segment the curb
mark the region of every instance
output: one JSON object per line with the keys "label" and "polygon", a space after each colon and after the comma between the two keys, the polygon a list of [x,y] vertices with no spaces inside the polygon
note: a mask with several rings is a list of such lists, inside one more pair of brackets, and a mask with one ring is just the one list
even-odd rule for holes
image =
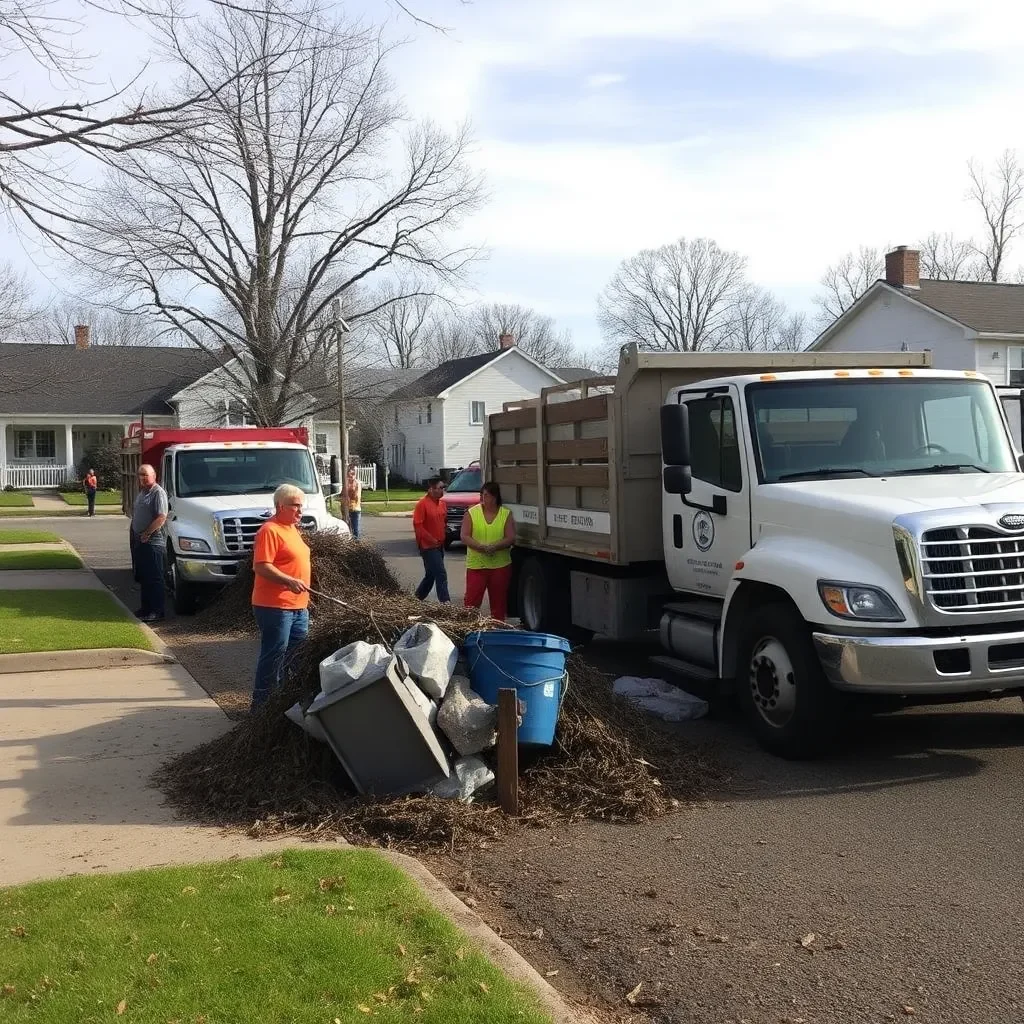
{"label": "curb", "polygon": [[163,640],[149,625],[137,619],[133,610],[128,607],[113,590],[105,586],[92,569],[88,567],[83,558],[83,563],[96,578],[105,591],[124,611],[129,618],[142,630],[149,640],[153,648],[153,652],[161,663],[176,663],[177,659]]}
{"label": "curb", "polygon": [[0,675],[16,673],[52,672],[83,669],[106,669],[174,663],[175,658],[150,651],[128,648],[95,648],[78,650],[0,654]]}
{"label": "curb", "polygon": [[525,985],[534,992],[543,1010],[548,1013],[556,1024],[596,1024],[596,1018],[589,1014],[569,1007],[555,988],[511,946],[505,942],[475,913],[471,910],[417,859],[389,850],[377,850],[380,854],[397,866],[415,881],[429,901],[511,978]]}

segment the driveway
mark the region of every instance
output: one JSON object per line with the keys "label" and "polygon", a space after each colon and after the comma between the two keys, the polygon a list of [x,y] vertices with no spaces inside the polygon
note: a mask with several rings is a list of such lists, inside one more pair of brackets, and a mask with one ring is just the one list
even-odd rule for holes
{"label": "driveway", "polygon": [[[630,1010],[623,997],[643,981],[639,998],[652,995],[658,1004],[633,1011],[637,1020],[766,1024],[855,1024],[912,1019],[938,1024],[1019,1024],[1024,1018],[1024,898],[1020,881],[1024,870],[1024,715],[1019,699],[877,716],[856,722],[852,735],[832,757],[812,764],[788,764],[761,753],[731,716],[678,726],[680,741],[709,746],[733,777],[727,787],[711,792],[707,802],[638,828],[588,823],[553,830],[530,830],[494,846],[456,844],[451,856],[430,865],[457,887],[468,888],[479,902],[477,909],[536,965],[569,992],[588,992],[610,1009]],[[106,581],[126,580],[123,520],[63,520],[48,525],[73,542]],[[366,532],[382,549],[405,584],[417,583],[419,568],[408,519],[366,519]],[[600,658],[642,673],[645,651],[606,648]],[[212,656],[238,684],[240,655],[227,649]],[[462,555],[449,559],[453,588],[461,596]]]}

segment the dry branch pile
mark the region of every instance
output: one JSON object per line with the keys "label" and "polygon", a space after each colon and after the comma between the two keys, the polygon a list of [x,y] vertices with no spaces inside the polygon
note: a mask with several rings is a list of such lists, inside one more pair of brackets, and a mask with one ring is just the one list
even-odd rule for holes
{"label": "dry branch pile", "polygon": [[[347,544],[335,550],[314,540],[314,574],[327,592],[343,595],[350,608],[322,602],[312,617],[310,635],[293,662],[291,681],[262,709],[219,738],[176,758],[159,771],[156,781],[179,811],[210,824],[245,828],[252,835],[300,834],[309,838],[342,837],[417,850],[451,846],[458,836],[495,837],[518,823],[504,816],[485,794],[471,805],[431,797],[359,798],[328,748],[309,738],[282,715],[285,709],[318,689],[318,662],[339,648],[358,639],[391,645],[426,608],[414,598],[401,592],[380,556],[368,545]],[[570,683],[553,748],[521,754],[521,819],[538,824],[586,817],[620,821],[653,817],[699,795],[713,773],[700,756],[638,711],[612,696],[608,679],[575,654],[568,661]],[[482,623],[476,612],[458,607],[430,607],[432,617],[457,644]],[[207,611],[221,630],[237,629],[240,603],[230,592]],[[328,568],[323,563],[339,552],[345,557]],[[384,583],[383,589],[360,582],[368,577]]]}

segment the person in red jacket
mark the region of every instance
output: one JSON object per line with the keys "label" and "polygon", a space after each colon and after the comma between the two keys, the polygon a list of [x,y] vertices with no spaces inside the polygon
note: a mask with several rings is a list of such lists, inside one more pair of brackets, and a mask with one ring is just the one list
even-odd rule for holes
{"label": "person in red jacket", "polygon": [[416,541],[424,565],[425,575],[415,592],[417,599],[425,600],[435,586],[438,601],[445,604],[450,600],[444,556],[444,545],[446,530],[446,507],[443,497],[445,484],[439,476],[429,480],[426,495],[416,503],[413,515],[413,523]]}

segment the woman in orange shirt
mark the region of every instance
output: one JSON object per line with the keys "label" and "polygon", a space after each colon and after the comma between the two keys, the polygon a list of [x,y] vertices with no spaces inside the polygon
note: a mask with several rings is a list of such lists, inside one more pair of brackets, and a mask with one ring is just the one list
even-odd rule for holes
{"label": "woman in orange shirt", "polygon": [[253,614],[260,632],[260,649],[253,688],[251,708],[255,710],[267,700],[272,690],[279,685],[282,670],[287,654],[306,638],[308,631],[308,592],[311,581],[310,550],[297,528],[302,516],[304,492],[294,485],[283,484],[274,491],[275,514],[256,534],[253,555],[254,582],[252,596]]}

